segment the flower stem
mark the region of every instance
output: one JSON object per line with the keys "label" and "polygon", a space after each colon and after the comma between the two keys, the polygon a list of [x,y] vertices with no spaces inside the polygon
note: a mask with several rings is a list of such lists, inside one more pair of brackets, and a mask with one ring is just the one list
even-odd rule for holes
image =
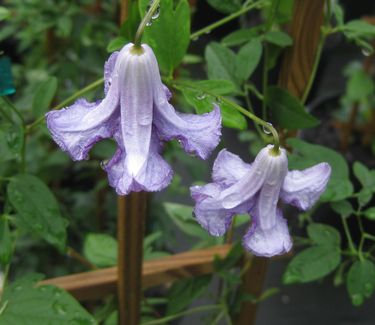
{"label": "flower stem", "polygon": [[[56,106],[51,109],[54,110],[58,110],[64,107],[76,99],[80,97],[86,93],[94,89],[103,84],[104,80],[105,79],[101,78],[86,86],[86,87],[81,89],[62,102]],[[28,132],[34,128],[36,126],[43,122],[45,118],[44,116],[41,116],[31,124],[27,125],[26,130]]]}
{"label": "flower stem", "polygon": [[352,253],[356,253],[356,249],[355,249],[354,245],[349,229],[347,222],[345,217],[341,216],[341,220],[343,225],[344,231],[348,241],[350,250]]}
{"label": "flower stem", "polygon": [[249,11],[252,9],[256,8],[268,2],[267,0],[262,0],[257,2],[256,2],[249,5],[245,6],[236,12],[233,13],[216,22],[205,27],[195,32],[190,35],[190,39],[195,40],[200,37],[200,36],[213,30],[236,18]]}
{"label": "flower stem", "polygon": [[213,310],[222,308],[222,306],[218,305],[208,305],[206,306],[202,306],[194,308],[172,315],[159,319],[146,322],[141,324],[142,325],[151,325],[166,324],[166,322],[185,316],[200,312]]}
{"label": "flower stem", "polygon": [[158,8],[160,4],[160,0],[153,0],[153,1],[148,11],[141,22],[137,30],[135,37],[134,44],[136,47],[140,47],[141,45],[141,41],[144,30],[147,25],[147,24],[152,18],[155,12]]}
{"label": "flower stem", "polygon": [[[272,134],[274,147],[272,150],[276,155],[279,153],[279,149],[280,145],[279,136],[275,128],[269,123],[263,120],[239,105],[224,97],[216,95],[210,92],[205,90],[204,93],[215,98],[219,101],[226,103],[229,106],[235,109],[259,125],[266,129]],[[187,83],[180,81],[175,80],[172,85],[172,86],[180,91],[182,87],[188,88],[202,92],[202,90],[197,88],[191,83]]]}
{"label": "flower stem", "polygon": [[15,113],[23,125],[25,124],[25,121],[22,115],[12,102],[6,97],[2,97],[3,102]]}

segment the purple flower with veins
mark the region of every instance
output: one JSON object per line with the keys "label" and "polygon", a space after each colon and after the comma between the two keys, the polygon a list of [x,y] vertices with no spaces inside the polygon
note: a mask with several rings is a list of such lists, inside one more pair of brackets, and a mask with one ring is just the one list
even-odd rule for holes
{"label": "purple flower with veins", "polygon": [[214,164],[212,176],[214,182],[201,186],[195,186],[191,187],[192,198],[196,201],[194,212],[199,223],[212,235],[221,237],[228,229],[235,214],[249,213],[252,217],[252,224],[243,239],[243,245],[255,255],[270,257],[288,252],[292,246],[287,224],[278,205],[279,199],[302,210],[307,210],[316,202],[324,191],[330,177],[331,169],[328,163],[321,163],[301,171],[288,171],[288,163],[285,149],[281,149],[277,154],[271,144],[260,151],[252,164],[246,164],[237,156],[223,149],[218,155]]}
{"label": "purple flower with veins", "polygon": [[55,142],[75,160],[88,159],[88,153],[95,143],[106,138],[114,138],[117,144],[117,150],[114,155],[104,167],[108,175],[110,185],[114,187],[119,195],[125,195],[132,191],[158,191],[166,187],[171,181],[173,174],[171,167],[160,155],[162,147],[162,141],[168,141],[175,138],[181,143],[185,151],[196,155],[205,160],[214,148],[218,145],[221,133],[221,116],[219,107],[215,106],[212,112],[201,115],[177,113],[169,102],[171,95],[167,87],[162,84],[156,58],[150,47],[144,44],[139,48],[130,43],[123,47],[120,52],[114,52],[105,64],[104,71],[104,85],[105,99],[90,104],[84,99],[79,99],[71,106],[59,111],[52,111],[46,114],[47,125]]}

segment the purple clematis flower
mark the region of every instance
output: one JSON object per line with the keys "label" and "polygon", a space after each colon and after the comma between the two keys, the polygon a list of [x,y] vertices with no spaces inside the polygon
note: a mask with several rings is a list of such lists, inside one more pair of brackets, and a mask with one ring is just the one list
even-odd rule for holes
{"label": "purple clematis flower", "polygon": [[249,213],[252,217],[252,224],[243,239],[243,245],[255,255],[270,257],[288,252],[293,247],[286,222],[278,205],[279,199],[302,210],[307,210],[316,202],[324,191],[330,177],[331,169],[328,163],[321,163],[301,171],[296,170],[288,172],[288,163],[285,150],[281,149],[276,154],[271,144],[260,151],[252,164],[246,164],[237,156],[223,149],[218,155],[214,164],[212,176],[214,182],[201,186],[195,186],[191,187],[192,198],[196,201],[194,212],[198,221],[211,235],[220,236],[227,231],[235,214]]}
{"label": "purple clematis flower", "polygon": [[206,159],[219,142],[221,133],[221,116],[219,107],[215,105],[212,112],[201,115],[177,113],[169,102],[171,94],[161,81],[158,65],[154,54],[150,47],[144,44],[139,48],[130,43],[125,46],[118,52],[114,52],[105,64],[104,71],[104,86],[105,98],[92,104],[83,99],[79,99],[71,106],[59,111],[52,111],[46,114],[47,124],[53,138],[63,151],[68,152],[73,160],[82,160],[88,158],[88,153],[95,143],[106,138],[114,138],[117,144],[117,150],[112,158],[104,167],[108,174],[109,182],[116,190],[118,194],[125,195],[132,191],[157,191],[163,189],[170,183],[173,173],[171,168],[160,155],[162,147],[162,141],[168,141],[175,138],[181,143],[185,151],[196,155],[202,159]]}

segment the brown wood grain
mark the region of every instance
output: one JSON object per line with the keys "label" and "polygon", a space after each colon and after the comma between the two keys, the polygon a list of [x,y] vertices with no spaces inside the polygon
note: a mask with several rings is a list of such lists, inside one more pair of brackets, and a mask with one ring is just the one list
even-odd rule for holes
{"label": "brown wood grain", "polygon": [[[177,280],[211,273],[213,272],[213,260],[215,255],[222,257],[226,256],[230,249],[231,245],[223,245],[204,249],[186,252],[158,259],[143,262],[142,281],[143,289],[163,284],[171,283]],[[66,290],[80,301],[97,300],[111,294],[116,294],[118,278],[118,267],[112,267],[93,271],[80,273],[49,279],[42,281],[39,285],[54,285]]]}
{"label": "brown wood grain", "polygon": [[286,50],[283,59],[279,79],[279,85],[289,90],[295,97],[302,98],[312,71],[313,66],[317,52],[319,40],[321,35],[320,32],[324,17],[324,0],[295,0],[292,22],[288,31],[293,39],[293,46]]}

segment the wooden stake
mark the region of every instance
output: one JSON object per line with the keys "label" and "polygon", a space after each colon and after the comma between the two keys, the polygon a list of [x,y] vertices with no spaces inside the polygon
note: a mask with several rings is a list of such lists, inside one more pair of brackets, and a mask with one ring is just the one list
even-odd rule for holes
{"label": "wooden stake", "polygon": [[117,284],[118,304],[118,325],[138,325],[140,317],[140,308],[142,284],[143,241],[145,224],[146,204],[146,192],[140,192],[138,193],[132,193],[125,197],[118,197],[118,225],[117,229],[118,247],[118,280]]}

